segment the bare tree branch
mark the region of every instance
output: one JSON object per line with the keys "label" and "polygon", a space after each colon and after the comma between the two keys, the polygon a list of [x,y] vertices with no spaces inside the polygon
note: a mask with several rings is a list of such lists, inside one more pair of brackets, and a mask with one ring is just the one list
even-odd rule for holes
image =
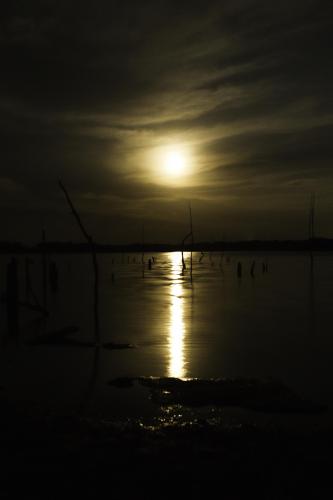
{"label": "bare tree branch", "polygon": [[59,179],[59,185],[64,194],[74,216],[84,236],[87,240],[90,246],[93,262],[95,283],[94,284],[94,309],[95,331],[95,336],[96,344],[100,344],[100,336],[99,313],[99,282],[98,265],[96,253],[95,244],[92,238],[88,233],[82,223],[78,213],[75,208],[65,187]]}

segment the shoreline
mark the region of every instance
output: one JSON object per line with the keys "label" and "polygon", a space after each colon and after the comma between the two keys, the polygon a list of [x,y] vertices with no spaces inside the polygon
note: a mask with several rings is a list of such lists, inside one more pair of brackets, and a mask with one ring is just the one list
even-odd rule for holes
{"label": "shoreline", "polygon": [[[119,253],[144,253],[185,251],[190,252],[250,252],[289,252],[293,253],[302,252],[333,252],[333,239],[327,238],[313,238],[315,239],[293,240],[258,240],[236,241],[217,241],[213,242],[203,241],[191,244],[148,243],[116,244],[95,243],[94,246],[96,253],[104,253],[108,254]],[[88,243],[50,241],[45,243],[39,243],[35,245],[28,245],[18,242],[0,242],[0,254],[33,254],[37,253],[68,254],[91,253],[91,247]]]}

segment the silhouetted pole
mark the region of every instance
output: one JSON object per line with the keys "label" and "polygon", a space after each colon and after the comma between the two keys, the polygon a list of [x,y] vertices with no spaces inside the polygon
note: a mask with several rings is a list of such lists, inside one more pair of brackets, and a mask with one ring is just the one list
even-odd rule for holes
{"label": "silhouetted pole", "polygon": [[224,271],[223,262],[224,254],[222,250],[220,257],[220,261],[219,265],[221,270],[222,275],[224,275]]}
{"label": "silhouetted pole", "polygon": [[309,222],[309,230],[308,228],[309,233],[308,238],[309,236],[310,262],[311,267],[313,270],[313,244],[315,236],[315,232],[314,228],[315,224],[315,195],[313,192],[310,198],[309,219],[308,224]]}
{"label": "silhouetted pole", "polygon": [[31,285],[30,266],[30,259],[27,257],[25,260],[25,288],[26,300],[28,301],[30,296],[32,285]]}
{"label": "silhouetted pole", "polygon": [[94,310],[95,332],[95,336],[96,344],[100,344],[100,336],[99,313],[99,282],[98,265],[96,253],[95,244],[91,236],[87,232],[83,225],[77,212],[72,202],[66,189],[59,179],[59,185],[64,194],[74,216],[80,228],[90,247],[93,262],[94,274]]}
{"label": "silhouetted pole", "polygon": [[46,233],[44,227],[42,230],[42,281],[43,301],[43,307],[46,311],[47,305],[47,266],[46,245]]}
{"label": "silhouetted pole", "polygon": [[51,261],[49,267],[49,282],[51,291],[55,293],[57,292],[59,288],[58,275],[58,271],[56,263],[53,261]]}
{"label": "silhouetted pole", "polygon": [[191,204],[189,204],[189,208],[190,224],[191,243],[190,264],[190,278],[192,283],[193,278],[192,273],[193,260],[192,256],[194,240],[193,233],[193,226],[192,215]]}
{"label": "silhouetted pole", "polygon": [[[30,270],[30,265],[33,261],[32,262],[28,256],[25,260],[25,285],[26,303],[19,302],[19,306],[23,306],[42,313],[44,316],[48,316],[48,312],[46,308],[41,305],[32,287],[32,284]],[[35,304],[30,304],[29,302],[30,296]]]}
{"label": "silhouetted pole", "polygon": [[189,204],[190,220],[190,232],[186,235],[182,241],[182,248],[181,252],[182,262],[182,271],[183,273],[186,269],[186,266],[184,258],[184,248],[185,242],[190,236],[191,238],[192,245],[191,250],[191,259],[190,263],[191,267],[191,282],[192,280],[192,253],[193,241],[193,237],[192,218],[191,207]]}
{"label": "silhouetted pole", "polygon": [[[183,246],[181,251],[182,265],[182,273],[186,270],[186,266],[184,258]],[[184,241],[183,244],[184,246]]]}
{"label": "silhouetted pole", "polygon": [[7,310],[8,332],[10,336],[17,335],[18,333],[18,298],[19,292],[17,270],[17,262],[15,258],[12,258],[11,262],[7,265],[6,282],[6,298]]}
{"label": "silhouetted pole", "polygon": [[144,254],[145,237],[144,224],[142,227],[142,253],[141,257],[142,269],[142,276],[144,279],[145,275],[144,270],[145,272],[144,265],[144,258],[145,252]]}

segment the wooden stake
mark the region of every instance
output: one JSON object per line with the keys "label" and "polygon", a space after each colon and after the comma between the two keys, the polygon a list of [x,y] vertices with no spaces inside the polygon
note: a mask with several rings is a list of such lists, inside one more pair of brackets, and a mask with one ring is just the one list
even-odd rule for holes
{"label": "wooden stake", "polygon": [[15,258],[12,258],[11,262],[7,265],[6,286],[7,312],[8,330],[9,336],[17,336],[19,328],[18,325],[18,313],[19,315],[18,306],[18,294],[19,296],[18,287],[17,262]]}
{"label": "wooden stake", "polygon": [[192,283],[193,278],[192,274],[193,264],[193,259],[192,257],[194,240],[193,233],[193,225],[192,216],[191,203],[189,203],[189,207],[190,225],[191,241],[191,245],[190,264],[190,278]]}
{"label": "wooden stake", "polygon": [[46,311],[47,307],[47,264],[46,243],[46,233],[44,227],[42,230],[42,281],[43,303],[43,307]]}
{"label": "wooden stake", "polygon": [[142,269],[142,276],[144,279],[145,275],[145,265],[144,258],[145,254],[144,251],[145,239],[145,235],[144,224],[142,227],[142,253],[141,257]]}

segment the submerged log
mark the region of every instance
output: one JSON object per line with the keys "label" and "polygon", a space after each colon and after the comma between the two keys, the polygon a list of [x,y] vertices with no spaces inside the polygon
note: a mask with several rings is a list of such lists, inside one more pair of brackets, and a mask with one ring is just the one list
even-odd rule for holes
{"label": "submerged log", "polygon": [[103,348],[111,350],[120,349],[127,349],[134,348],[134,345],[127,343],[120,343],[108,342],[110,343],[105,343],[103,344]]}

